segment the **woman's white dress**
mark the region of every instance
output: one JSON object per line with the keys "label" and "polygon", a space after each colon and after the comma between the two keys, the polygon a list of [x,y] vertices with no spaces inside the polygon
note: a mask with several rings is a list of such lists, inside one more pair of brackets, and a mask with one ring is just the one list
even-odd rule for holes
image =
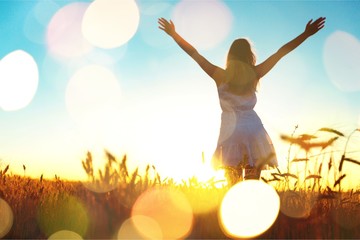
{"label": "woman's white dress", "polygon": [[229,91],[229,87],[227,83],[223,83],[218,86],[218,92],[220,104],[222,110],[220,132],[216,150],[214,154],[215,161],[219,162],[223,166],[230,166],[235,167],[239,166],[246,167],[244,166],[258,167],[262,169],[269,167],[277,166],[277,160],[273,144],[260,119],[254,109],[257,99],[255,91],[245,95],[237,95]]}

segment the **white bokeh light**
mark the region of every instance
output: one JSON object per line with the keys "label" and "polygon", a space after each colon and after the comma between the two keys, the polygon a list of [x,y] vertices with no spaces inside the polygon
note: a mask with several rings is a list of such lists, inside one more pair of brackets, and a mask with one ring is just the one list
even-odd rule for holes
{"label": "white bokeh light", "polygon": [[57,57],[63,58],[67,58],[78,57],[83,55],[87,53],[92,49],[92,45],[86,40],[81,33],[81,25],[84,14],[90,3],[80,2],[74,2],[76,3],[71,3],[58,10],[51,20],[48,25],[46,36],[46,40],[49,52]]}
{"label": "white bokeh light", "polygon": [[333,84],[339,89],[343,91],[360,91],[360,41],[354,36],[349,33],[342,31],[336,31],[330,35],[327,39],[325,43],[323,56],[325,68],[328,75]]}
{"label": "white bokeh light", "polygon": [[105,68],[97,65],[89,65],[78,70],[69,81],[66,92],[66,103],[68,111],[75,121],[80,125],[90,127],[90,129],[96,129],[106,123],[106,119],[110,117],[120,106],[120,95],[121,93],[119,84],[116,77],[112,72]]}
{"label": "white bokeh light", "polygon": [[128,42],[136,32],[140,21],[140,14],[136,2],[133,0],[96,0],[91,3],[84,16],[82,23],[82,32],[85,38],[95,46],[106,49],[118,47]]}
{"label": "white bokeh light", "polygon": [[201,1],[181,0],[176,6],[173,13],[173,20],[179,33],[196,47],[200,49],[209,49],[224,41],[230,32],[232,27],[233,17],[231,11],[224,2],[217,0]]}
{"label": "white bokeh light", "polygon": [[39,77],[38,68],[37,64],[32,56],[26,52],[22,50],[17,50],[10,53],[3,58],[0,62],[0,108],[6,111],[13,111],[18,110],[27,106],[32,100],[37,90]]}
{"label": "white bokeh light", "polygon": [[278,215],[280,206],[280,200],[277,193],[273,187],[263,182],[256,180],[246,180],[235,185],[228,191],[224,197],[220,207],[220,219],[223,230],[228,236],[238,238],[249,238],[257,236],[265,232],[269,228],[270,228],[275,221]]}

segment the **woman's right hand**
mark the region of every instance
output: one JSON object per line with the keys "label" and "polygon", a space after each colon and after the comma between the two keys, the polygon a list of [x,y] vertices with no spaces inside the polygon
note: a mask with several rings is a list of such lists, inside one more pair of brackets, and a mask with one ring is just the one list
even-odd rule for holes
{"label": "woman's right hand", "polygon": [[313,22],[312,18],[307,24],[304,32],[308,35],[306,36],[310,36],[316,33],[321,29],[324,27],[326,17],[321,17],[319,18]]}
{"label": "woman's right hand", "polygon": [[159,29],[163,30],[165,32],[169,35],[172,36],[176,33],[175,28],[175,27],[174,23],[170,20],[170,22],[163,18],[159,18],[158,21],[159,25]]}

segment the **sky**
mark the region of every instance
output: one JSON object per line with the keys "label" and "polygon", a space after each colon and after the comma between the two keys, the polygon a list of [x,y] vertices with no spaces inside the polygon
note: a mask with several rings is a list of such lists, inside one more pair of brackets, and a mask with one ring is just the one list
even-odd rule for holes
{"label": "sky", "polygon": [[[281,134],[291,135],[297,125],[296,134],[312,134],[322,127],[332,128],[342,132],[347,136],[360,125],[360,40],[359,13],[360,1],[250,1],[190,0],[173,1],[133,0],[103,0],[87,1],[59,0],[0,0],[0,153],[0,168],[9,164],[13,173],[52,178],[55,174],[65,179],[82,179],[86,176],[81,164],[89,150],[94,154],[95,166],[102,167],[104,162],[104,148],[120,158],[127,153],[129,167],[154,165],[162,175],[178,178],[185,178],[206,172],[203,160],[209,162],[215,148],[220,124],[220,110],[215,83],[165,33],[158,29],[157,19],[161,17],[173,20],[177,31],[213,64],[224,67],[226,54],[233,39],[246,36],[252,42],[259,64],[283,45],[301,33],[308,21],[322,16],[326,17],[325,27],[280,61],[269,74],[261,80],[257,95],[259,100],[255,108],[274,143],[281,167],[286,165],[289,144],[280,139]],[[360,133],[354,133],[348,145],[349,157],[357,158],[359,151]],[[358,166],[352,165],[347,168],[351,173],[354,186],[359,183]],[[343,151],[346,138],[341,141],[335,151]],[[24,174],[23,165],[27,168]]]}

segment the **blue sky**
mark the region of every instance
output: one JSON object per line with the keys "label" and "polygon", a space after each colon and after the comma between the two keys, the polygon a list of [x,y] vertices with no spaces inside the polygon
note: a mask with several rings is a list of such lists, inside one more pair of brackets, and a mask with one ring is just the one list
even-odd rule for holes
{"label": "blue sky", "polygon": [[[199,166],[194,162],[201,161],[201,152],[205,152],[205,157],[210,158],[217,141],[220,112],[214,83],[168,36],[157,28],[157,18],[162,17],[173,19],[179,33],[192,43],[202,54],[215,64],[223,66],[228,47],[235,38],[247,36],[253,43],[260,63],[284,44],[302,32],[308,20],[323,16],[327,18],[325,28],[287,56],[261,81],[256,109],[273,140],[281,163],[285,162],[287,147],[279,138],[279,134],[291,134],[295,125],[299,125],[298,133],[312,133],[322,127],[332,127],[347,134],[360,126],[360,73],[356,68],[360,63],[360,42],[359,13],[360,1],[198,1],[160,1],[142,0],[136,1],[140,15],[136,33],[123,45],[108,49],[94,48],[81,56],[64,58],[51,54],[49,43],[46,39],[48,25],[59,10],[78,1],[36,0],[0,0],[0,60],[14,50],[20,49],[31,55],[38,65],[39,79],[37,91],[27,106],[15,111],[0,111],[0,165],[10,164],[14,172],[21,172],[22,163],[27,166],[29,174],[51,177],[55,174],[69,178],[76,178],[82,175],[81,162],[87,150],[96,151],[106,148],[118,155],[127,154],[134,165],[148,163],[154,164],[165,173],[189,172],[185,166],[192,166],[192,172]],[[108,114],[112,120],[101,118],[102,125],[96,130],[97,123],[85,123],[72,118],[66,98],[70,80],[82,68],[93,64],[105,68],[114,75],[120,89],[119,96],[113,96],[119,103],[118,115]],[[85,4],[81,7],[84,11],[91,1],[79,1]],[[341,80],[338,73],[343,73]],[[116,22],[112,27],[116,29]]]}

